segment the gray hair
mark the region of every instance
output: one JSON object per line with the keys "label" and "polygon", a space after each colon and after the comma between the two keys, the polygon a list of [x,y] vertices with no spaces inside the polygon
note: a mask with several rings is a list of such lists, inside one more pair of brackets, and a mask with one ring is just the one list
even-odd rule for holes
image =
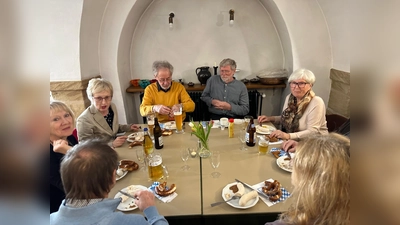
{"label": "gray hair", "polygon": [[220,68],[224,66],[228,66],[229,65],[231,69],[231,70],[235,70],[236,72],[236,67],[237,67],[236,63],[233,59],[227,58],[225,59],[224,59],[221,61],[219,67],[220,65]]}
{"label": "gray hair", "polygon": [[289,83],[293,81],[294,80],[302,79],[307,80],[305,81],[311,84],[315,84],[314,83],[316,79],[315,76],[313,72],[307,69],[301,68],[296,70],[289,76],[288,81]]}
{"label": "gray hair", "polygon": [[111,95],[112,98],[113,94],[113,87],[111,83],[101,78],[94,78],[89,81],[88,86],[86,92],[88,97],[90,101],[92,101],[93,95],[94,93],[98,93],[104,91],[109,91]]}
{"label": "gray hair", "polygon": [[73,125],[75,126],[75,117],[73,112],[70,107],[69,107],[63,102],[55,100],[51,101],[50,102],[50,111],[53,112],[64,111],[69,113],[73,121]]}
{"label": "gray hair", "polygon": [[158,73],[159,70],[164,68],[169,69],[170,73],[171,77],[172,76],[174,68],[169,62],[164,60],[165,61],[155,61],[152,66],[152,70],[155,77],[159,74]]}

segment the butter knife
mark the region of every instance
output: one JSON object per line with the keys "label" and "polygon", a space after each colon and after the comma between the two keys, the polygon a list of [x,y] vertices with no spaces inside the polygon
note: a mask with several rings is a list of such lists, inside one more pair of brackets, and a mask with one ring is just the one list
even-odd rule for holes
{"label": "butter knife", "polygon": [[257,189],[256,189],[245,183],[237,179],[234,180],[236,181],[243,184],[244,186],[251,189],[252,190],[253,190],[257,191],[258,195],[259,195],[268,199],[269,199],[269,196],[262,192]]}
{"label": "butter knife", "polygon": [[120,193],[131,198],[138,200],[138,198],[131,195],[121,190],[119,190]]}

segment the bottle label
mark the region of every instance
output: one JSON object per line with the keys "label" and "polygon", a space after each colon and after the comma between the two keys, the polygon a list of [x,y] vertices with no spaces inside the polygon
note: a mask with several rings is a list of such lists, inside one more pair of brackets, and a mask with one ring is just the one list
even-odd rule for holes
{"label": "bottle label", "polygon": [[[246,134],[245,139],[246,143],[250,143],[250,133],[246,132]],[[253,135],[253,139],[252,143],[256,144],[254,143],[256,143],[254,136],[254,133]]]}
{"label": "bottle label", "polygon": [[158,138],[159,146],[163,146],[163,136],[161,136]]}

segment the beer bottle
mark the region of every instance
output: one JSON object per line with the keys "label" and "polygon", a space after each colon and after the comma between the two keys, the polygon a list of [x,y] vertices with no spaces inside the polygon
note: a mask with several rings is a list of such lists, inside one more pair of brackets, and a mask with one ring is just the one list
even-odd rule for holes
{"label": "beer bottle", "polygon": [[252,147],[253,145],[254,147],[256,142],[255,137],[256,129],[254,123],[253,118],[251,118],[249,123],[247,127],[246,134],[246,145]]}
{"label": "beer bottle", "polygon": [[155,148],[158,149],[162,149],[163,147],[163,140],[162,131],[158,121],[158,120],[157,116],[154,120],[155,120],[154,128],[153,132],[154,134],[154,140]]}
{"label": "beer bottle", "polygon": [[153,143],[151,138],[148,132],[148,128],[144,128],[144,134],[143,147],[145,155],[148,156],[152,154],[153,152]]}

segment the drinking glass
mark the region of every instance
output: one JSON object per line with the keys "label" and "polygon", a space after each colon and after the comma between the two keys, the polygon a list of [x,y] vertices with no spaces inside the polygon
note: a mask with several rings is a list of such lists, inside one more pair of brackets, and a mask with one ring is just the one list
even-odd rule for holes
{"label": "drinking glass", "polygon": [[154,123],[155,114],[154,113],[150,113],[146,115],[147,124],[148,126],[149,134],[152,139],[154,138],[154,132],[153,134],[154,125],[155,121]]}
{"label": "drinking glass", "polygon": [[181,105],[176,109],[174,111],[174,115],[176,127],[176,131],[175,132],[179,134],[184,133],[184,130],[182,128],[183,123],[182,112],[182,107]]}
{"label": "drinking glass", "polygon": [[240,150],[248,150],[246,146],[245,147],[246,137],[246,130],[242,130],[242,128],[239,133],[239,137],[238,137],[242,144]]}
{"label": "drinking glass", "polygon": [[244,119],[244,130],[246,130],[248,125],[250,121],[253,117],[251,116],[245,116]]}
{"label": "drinking glass", "polygon": [[139,170],[143,171],[145,170],[145,166],[143,164],[145,156],[144,152],[142,148],[138,148],[140,149],[136,149],[136,153],[137,159],[138,160],[140,164],[140,168]]}
{"label": "drinking glass", "polygon": [[185,163],[184,166],[181,167],[181,169],[185,171],[190,169],[190,166],[186,163],[189,157],[189,150],[186,148],[182,149],[181,148],[180,154],[181,158],[184,162]]}
{"label": "drinking glass", "polygon": [[263,137],[262,137],[260,138],[259,139],[258,144],[259,154],[262,155],[266,154],[268,150],[269,142],[269,140],[268,140]]}
{"label": "drinking glass", "polygon": [[210,158],[211,164],[214,169],[214,173],[213,171],[211,174],[213,178],[218,178],[221,174],[215,170],[217,169],[215,168],[218,168],[220,164],[220,152],[218,151],[213,151]]}

